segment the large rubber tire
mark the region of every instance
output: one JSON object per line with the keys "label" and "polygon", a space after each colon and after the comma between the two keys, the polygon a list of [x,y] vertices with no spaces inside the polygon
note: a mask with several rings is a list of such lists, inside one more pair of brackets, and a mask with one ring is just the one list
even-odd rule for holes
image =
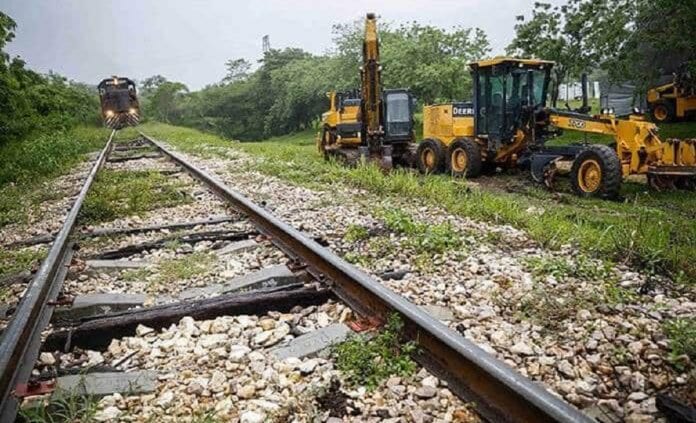
{"label": "large rubber tire", "polygon": [[447,168],[451,175],[455,177],[460,177],[464,176],[468,178],[474,178],[480,175],[482,170],[482,158],[479,145],[473,140],[469,138],[460,138],[454,140],[450,146],[448,152]]}
{"label": "large rubber tire", "polygon": [[674,121],[676,116],[674,104],[670,101],[666,100],[661,100],[651,105],[650,110],[652,120],[657,123],[664,123]]}
{"label": "large rubber tire", "polygon": [[444,172],[447,158],[446,149],[443,143],[436,139],[424,139],[418,146],[416,153],[416,163],[421,173],[428,174],[435,174]]}
{"label": "large rubber tire", "polygon": [[573,190],[578,196],[585,197],[597,197],[607,199],[614,199],[618,197],[622,181],[622,174],[620,161],[615,151],[605,145],[592,145],[577,156],[573,163],[571,170],[571,182]]}
{"label": "large rubber tire", "polygon": [[326,127],[322,127],[317,137],[316,142],[317,151],[321,154],[326,158],[326,147],[327,131]]}

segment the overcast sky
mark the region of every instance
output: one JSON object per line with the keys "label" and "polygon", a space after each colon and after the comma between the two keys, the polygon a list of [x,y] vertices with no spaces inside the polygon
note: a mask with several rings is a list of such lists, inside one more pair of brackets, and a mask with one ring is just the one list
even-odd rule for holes
{"label": "overcast sky", "polygon": [[423,0],[345,1],[273,0],[233,1],[211,0],[0,0],[0,10],[14,18],[18,26],[15,40],[9,46],[8,51],[25,59],[31,68],[41,72],[52,70],[75,80],[96,84],[102,78],[117,74],[141,80],[155,74],[161,74],[172,80],[184,82],[191,90],[221,80],[225,73],[224,62],[230,58],[244,58],[254,62],[261,57],[262,35],[269,34],[272,48],[300,47],[313,53],[322,53],[331,47],[331,25],[361,19],[367,11],[375,11],[381,20],[397,23],[415,20],[445,28],[478,26],[488,34],[494,53],[501,53],[512,38],[516,15],[528,14],[534,0]]}

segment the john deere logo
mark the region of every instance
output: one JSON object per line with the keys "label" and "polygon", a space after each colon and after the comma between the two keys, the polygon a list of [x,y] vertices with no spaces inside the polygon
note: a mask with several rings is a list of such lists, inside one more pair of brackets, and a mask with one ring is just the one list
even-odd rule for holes
{"label": "john deere logo", "polygon": [[469,116],[473,116],[474,112],[473,107],[467,106],[458,106],[454,105],[452,114],[454,117]]}

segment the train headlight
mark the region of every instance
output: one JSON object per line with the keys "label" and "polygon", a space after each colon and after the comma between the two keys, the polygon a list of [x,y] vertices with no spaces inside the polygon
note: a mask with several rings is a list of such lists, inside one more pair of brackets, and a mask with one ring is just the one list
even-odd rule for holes
{"label": "train headlight", "polygon": [[134,108],[130,108],[129,110],[129,114],[136,114],[136,110]]}
{"label": "train headlight", "polygon": [[108,117],[112,117],[114,114],[115,113],[111,110],[107,110],[105,114]]}

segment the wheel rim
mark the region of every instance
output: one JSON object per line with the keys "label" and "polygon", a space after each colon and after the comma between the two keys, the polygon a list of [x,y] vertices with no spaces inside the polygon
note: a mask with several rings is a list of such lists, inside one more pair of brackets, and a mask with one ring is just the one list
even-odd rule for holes
{"label": "wheel rim", "polygon": [[468,164],[468,157],[466,153],[463,149],[458,148],[453,151],[452,155],[451,160],[452,169],[456,172],[460,173],[464,172],[467,168]]}
{"label": "wheel rim", "polygon": [[585,160],[580,166],[577,177],[578,184],[584,192],[594,192],[598,190],[601,184],[602,176],[602,172],[599,163],[595,160]]}
{"label": "wheel rim", "polygon": [[431,149],[427,148],[422,151],[421,156],[421,160],[427,170],[432,170],[435,166],[436,159],[435,154]]}
{"label": "wheel rim", "polygon": [[663,105],[657,105],[654,111],[654,115],[656,119],[660,121],[664,121],[667,117],[668,113],[666,107]]}

